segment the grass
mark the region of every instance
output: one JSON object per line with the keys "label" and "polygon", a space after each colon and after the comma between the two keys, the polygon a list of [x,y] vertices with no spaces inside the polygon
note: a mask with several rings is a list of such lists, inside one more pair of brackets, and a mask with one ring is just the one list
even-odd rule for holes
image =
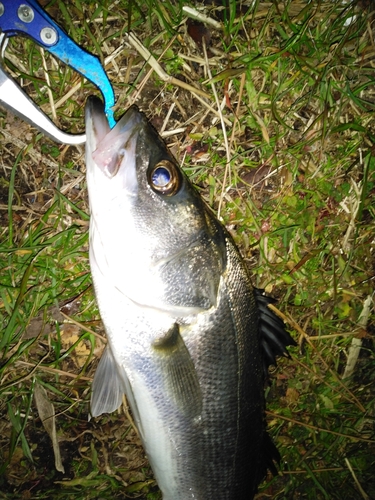
{"label": "grass", "polygon": [[[47,3],[47,10],[76,41],[103,60],[115,54],[106,68],[117,94],[116,118],[133,102],[137,102],[160,131],[184,130],[168,136],[168,143],[194,183],[230,230],[252,271],[254,284],[278,297],[278,306],[300,346],[292,351],[292,360],[281,360],[267,389],[269,427],[282,455],[282,475],[267,479],[260,487],[259,499],[369,499],[375,497],[374,462],[375,453],[374,260],[375,225],[374,16],[367,2],[254,2],[246,6],[229,0],[225,9],[206,8],[205,14],[221,23],[220,30],[207,24],[203,35],[211,38],[206,54],[199,32],[194,43],[186,28],[185,2],[142,3],[72,1]],[[84,173],[83,147],[56,146],[30,126],[3,112],[1,117],[0,238],[0,436],[0,498],[107,498],[142,497],[150,500],[161,498],[138,440],[125,412],[87,422],[90,383],[103,347],[102,329],[91,286],[87,250],[88,207]],[[83,106],[88,95],[99,91],[45,53],[52,98],[48,94],[40,49],[29,40],[18,38],[9,42],[5,64],[46,113],[56,112],[55,122],[64,129],[76,133],[84,130]],[[54,406],[56,429],[65,473],[55,470],[51,440],[41,423],[33,393],[42,385]],[[129,27],[152,55],[171,79],[151,69],[126,35]],[[361,343],[360,355],[349,378],[343,378],[353,340]],[[181,85],[181,81],[210,95],[208,99]],[[67,93],[79,83],[73,96]]]}

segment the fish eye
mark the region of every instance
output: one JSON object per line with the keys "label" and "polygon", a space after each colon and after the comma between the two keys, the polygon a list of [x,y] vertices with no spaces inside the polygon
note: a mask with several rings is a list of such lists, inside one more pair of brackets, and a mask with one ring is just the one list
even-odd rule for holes
{"label": "fish eye", "polygon": [[162,160],[150,169],[148,177],[149,177],[148,181],[152,189],[157,193],[170,196],[175,194],[178,190],[180,186],[180,178],[178,170],[175,164],[168,160]]}

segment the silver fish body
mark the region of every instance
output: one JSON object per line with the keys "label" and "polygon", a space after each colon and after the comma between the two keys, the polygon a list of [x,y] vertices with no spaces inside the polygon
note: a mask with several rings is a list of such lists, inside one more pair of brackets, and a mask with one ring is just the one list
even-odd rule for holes
{"label": "silver fish body", "polygon": [[[108,338],[108,346],[100,362],[94,378],[91,405],[91,416],[113,411],[120,406],[123,392],[127,395],[140,436],[164,500],[250,500],[267,468],[278,455],[264,428],[264,361],[258,304],[247,269],[232,239],[200,197],[153,128],[135,106],[129,109],[113,130],[109,130],[101,102],[90,98],[86,108],[86,165],[91,217],[90,224],[90,263],[97,300]],[[272,352],[283,353],[288,340],[283,339]],[[271,317],[263,307],[263,317]]]}

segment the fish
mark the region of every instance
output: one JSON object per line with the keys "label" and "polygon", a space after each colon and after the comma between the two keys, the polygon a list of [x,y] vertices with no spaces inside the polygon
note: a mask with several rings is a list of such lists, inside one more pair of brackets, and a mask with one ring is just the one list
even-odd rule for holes
{"label": "fish", "polygon": [[275,364],[277,355],[288,355],[286,346],[295,344],[282,321],[268,307],[271,299],[252,286],[250,274],[231,236],[201,197],[144,114],[135,106],[130,107],[111,130],[101,100],[91,96],[86,103],[86,175],[90,210],[89,259],[97,303],[106,332],[108,343],[97,368],[92,385],[91,417],[118,410],[125,393],[147,456],[164,500],[248,500],[253,498],[268,468],[275,473],[280,456],[266,429],[264,389],[268,364]]}

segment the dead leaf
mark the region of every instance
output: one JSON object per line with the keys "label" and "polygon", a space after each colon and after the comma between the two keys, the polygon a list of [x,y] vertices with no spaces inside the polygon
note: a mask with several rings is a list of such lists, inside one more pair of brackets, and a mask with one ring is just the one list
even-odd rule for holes
{"label": "dead leaf", "polygon": [[[78,342],[80,338],[81,330],[77,325],[73,324],[65,324],[60,328],[61,338],[61,343],[63,348],[67,350],[73,345]],[[85,364],[91,352],[90,348],[86,344],[83,340],[77,344],[72,353],[70,359],[73,361],[77,368],[81,369]]]}
{"label": "dead leaf", "polygon": [[46,391],[42,385],[37,382],[36,381],[34,393],[35,401],[38,413],[44,428],[50,437],[52,441],[53,450],[55,459],[55,464],[56,470],[65,474],[65,470],[61,460],[60,450],[57,437],[55,421],[55,412],[54,407],[52,403],[49,399]]}

